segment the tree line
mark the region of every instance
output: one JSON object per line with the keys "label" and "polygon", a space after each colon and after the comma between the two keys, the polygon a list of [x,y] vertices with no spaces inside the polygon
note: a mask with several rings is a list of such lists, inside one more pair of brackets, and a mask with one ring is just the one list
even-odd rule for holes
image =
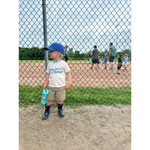
{"label": "tree line", "polygon": [[[19,60],[44,60],[45,56],[44,58],[45,53],[44,52],[44,48],[40,48],[36,47],[29,48],[19,47]],[[73,51],[73,48],[70,48],[68,49],[69,53],[69,59],[72,60],[86,60],[88,57],[90,53],[90,56],[93,56],[91,55],[92,51],[91,51],[83,53],[79,53],[81,52],[78,50]],[[131,50],[127,49],[124,50],[120,52],[116,52],[116,57],[119,54],[123,55],[122,56],[122,58],[125,54],[126,53],[127,53],[129,58],[131,58]],[[101,57],[99,58],[104,58],[106,53],[107,53],[107,57],[109,53],[109,50],[104,50],[106,51],[100,51],[99,56]]]}

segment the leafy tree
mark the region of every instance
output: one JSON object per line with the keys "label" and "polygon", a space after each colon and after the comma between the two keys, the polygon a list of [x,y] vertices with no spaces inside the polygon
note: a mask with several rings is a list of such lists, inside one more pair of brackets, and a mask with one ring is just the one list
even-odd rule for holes
{"label": "leafy tree", "polygon": [[69,50],[68,51],[73,53],[73,48],[69,48]]}
{"label": "leafy tree", "polygon": [[[19,60],[44,60],[45,53],[44,48],[41,48],[41,49],[37,47],[28,48],[20,47],[19,48]],[[84,52],[80,54],[80,51],[76,50],[74,51],[76,52],[73,52],[73,48],[69,48],[69,55],[70,59],[87,59],[89,54],[93,53],[90,51],[86,52],[86,53]],[[124,50],[116,53],[116,57],[119,54],[123,55],[122,56],[122,58],[125,54],[126,53],[127,53],[129,58],[131,58],[131,51],[130,49],[126,49]],[[106,48],[105,51],[100,51],[99,55],[102,59],[103,57],[104,59],[106,52],[108,57],[109,52]]]}
{"label": "leafy tree", "polygon": [[74,57],[79,59],[80,57],[80,51],[76,50],[74,56]]}

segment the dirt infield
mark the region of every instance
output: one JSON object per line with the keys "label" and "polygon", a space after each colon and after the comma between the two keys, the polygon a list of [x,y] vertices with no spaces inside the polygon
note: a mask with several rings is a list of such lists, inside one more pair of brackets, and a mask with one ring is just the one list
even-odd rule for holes
{"label": "dirt infield", "polygon": [[58,109],[52,105],[50,115],[48,120],[42,120],[42,117],[44,109],[44,105],[36,104],[25,109],[24,107],[19,109],[19,150],[131,150],[131,105],[118,105],[119,107],[98,105],[92,106],[94,105],[85,106],[74,109],[69,107],[64,107],[65,117],[63,118],[59,118],[57,113]]}
{"label": "dirt infield", "polygon": [[[114,63],[114,68],[116,68],[112,71],[108,69],[106,70],[104,70],[104,64],[100,63],[100,69],[99,67],[97,71],[96,69],[91,70],[90,68],[91,66],[92,65],[86,62],[70,62],[69,65],[71,69],[72,80],[72,84],[76,86],[86,86],[95,87],[93,86],[99,87],[116,86],[114,87],[127,86],[131,87],[131,65],[129,61],[128,66],[128,67],[126,71],[124,72],[122,71],[123,67],[121,69],[121,74],[119,75],[116,74],[117,70],[117,63]],[[19,62],[19,84],[23,85],[27,85],[36,86],[40,84],[44,84],[45,76],[45,62]],[[108,65],[109,67],[109,63],[108,61]]]}

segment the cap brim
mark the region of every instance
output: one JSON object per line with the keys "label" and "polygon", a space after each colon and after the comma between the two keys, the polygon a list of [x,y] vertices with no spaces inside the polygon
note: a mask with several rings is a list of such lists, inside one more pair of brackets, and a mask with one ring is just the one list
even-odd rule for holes
{"label": "cap brim", "polygon": [[50,47],[44,47],[44,50],[56,50]]}

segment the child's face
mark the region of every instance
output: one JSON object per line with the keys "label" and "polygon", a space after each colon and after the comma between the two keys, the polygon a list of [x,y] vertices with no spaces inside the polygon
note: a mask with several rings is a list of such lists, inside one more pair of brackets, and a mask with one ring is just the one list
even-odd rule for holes
{"label": "child's face", "polygon": [[118,59],[120,57],[118,54]]}
{"label": "child's face", "polygon": [[59,57],[60,53],[57,51],[51,51],[50,49],[49,54],[50,58],[54,58],[52,59]]}

